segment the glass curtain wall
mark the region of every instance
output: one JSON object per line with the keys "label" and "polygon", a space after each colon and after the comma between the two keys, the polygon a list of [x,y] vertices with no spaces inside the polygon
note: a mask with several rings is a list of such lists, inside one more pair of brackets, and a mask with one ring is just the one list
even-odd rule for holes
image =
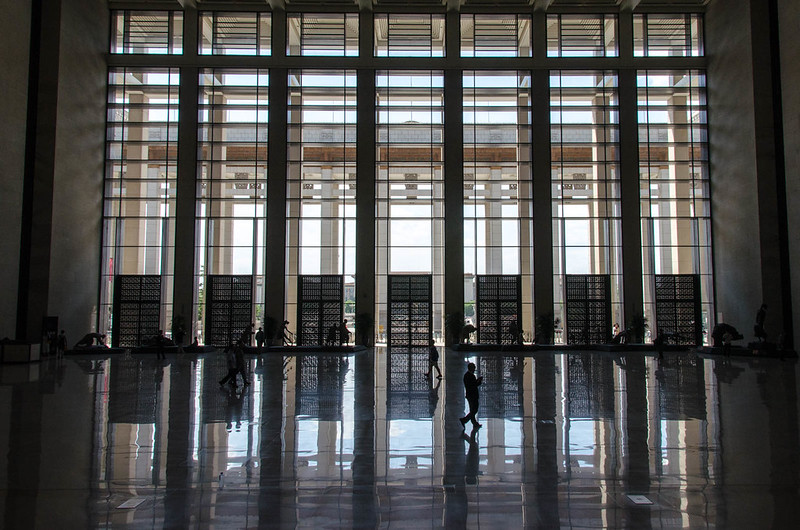
{"label": "glass curtain wall", "polygon": [[114,278],[118,275],[161,275],[161,303],[160,328],[166,328],[171,319],[173,283],[177,160],[179,74],[177,69],[111,68],[108,77],[107,140],[103,227],[101,308],[97,330],[111,339]]}
{"label": "glass curtain wall", "polygon": [[266,204],[268,101],[269,76],[266,70],[241,70],[207,69],[201,72],[199,81],[198,156],[197,216],[195,274],[196,295],[195,306],[196,329],[202,335],[204,329],[207,276],[212,275],[253,275],[252,312],[257,327],[262,326],[263,308],[264,260],[266,249]]}
{"label": "glass curtain wall", "polygon": [[287,219],[286,318],[294,323],[297,312],[297,291],[298,275],[344,275],[345,318],[352,323],[354,314],[355,264],[356,138],[356,72],[351,70],[320,71],[298,70],[289,72],[288,115]]}
{"label": "glass curtain wall", "polygon": [[432,322],[434,339],[440,339],[444,333],[443,304],[444,293],[443,246],[444,223],[443,126],[443,73],[439,71],[383,71],[376,74],[377,135],[376,178],[376,328],[380,341],[387,331],[388,274],[432,274]]}
{"label": "glass curtain wall", "polygon": [[523,313],[520,320],[524,330],[533,330],[532,294],[533,290],[533,265],[532,246],[533,240],[531,154],[531,78],[528,72],[482,72],[470,71],[463,74],[464,103],[464,250],[465,318],[475,324],[476,275],[521,275]]}
{"label": "glass curtain wall", "polygon": [[639,71],[637,76],[640,159],[640,184],[645,315],[651,323],[655,321],[654,274],[695,274],[700,276],[701,302],[704,342],[708,342],[708,334],[713,326],[713,296],[707,124],[705,76],[704,72],[694,71]]}
{"label": "glass curtain wall", "polygon": [[551,144],[554,260],[553,267],[555,316],[565,322],[564,274],[610,275],[611,283],[612,321],[623,322],[622,305],[621,211],[620,206],[619,155],[619,125],[617,77],[614,72],[552,71],[550,77],[551,103]]}

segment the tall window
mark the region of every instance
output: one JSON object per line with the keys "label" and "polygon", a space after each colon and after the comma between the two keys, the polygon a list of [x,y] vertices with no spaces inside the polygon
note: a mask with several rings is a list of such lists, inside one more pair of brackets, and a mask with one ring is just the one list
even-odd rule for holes
{"label": "tall window", "polygon": [[379,334],[386,333],[387,274],[433,274],[433,337],[439,337],[443,332],[443,236],[444,232],[443,131],[443,73],[430,71],[390,71],[378,72],[376,80],[377,99],[376,238],[377,259],[376,328]]}
{"label": "tall window", "polygon": [[614,322],[622,322],[621,305],[622,297],[620,188],[619,171],[619,134],[617,77],[614,72],[591,72],[553,71],[550,77],[551,101],[551,141],[554,262],[553,266],[555,315],[565,321],[564,275],[610,275],[611,283],[612,318]]}
{"label": "tall window", "polygon": [[200,75],[198,166],[196,252],[196,302],[195,311],[197,330],[204,330],[207,275],[253,275],[253,313],[260,326],[263,308],[264,259],[266,248],[266,188],[267,166],[268,90],[269,79],[266,70],[240,70],[206,69]]}
{"label": "tall window", "polygon": [[312,275],[332,274],[345,275],[345,317],[352,322],[354,310],[355,253],[356,141],[356,71],[319,71],[299,70],[289,72],[288,117],[287,217],[287,314],[292,321],[297,309],[297,274]]}
{"label": "tall window", "polygon": [[461,15],[460,29],[461,33],[461,57],[528,57],[532,54],[531,39],[531,20],[529,15],[470,15]]}
{"label": "tall window", "polygon": [[102,285],[99,332],[109,334],[112,326],[113,279],[117,275],[161,275],[162,297],[161,324],[164,328],[171,318],[177,164],[178,100],[179,75],[177,69],[146,69],[121,68],[109,70],[105,188]]}
{"label": "tall window", "polygon": [[137,11],[121,10],[112,12],[111,52],[117,54],[181,54],[183,49],[183,13],[179,11]]}
{"label": "tall window", "polygon": [[617,16],[612,14],[584,15],[556,14],[547,16],[547,57],[613,57],[618,55],[616,32]]}
{"label": "tall window", "polygon": [[344,14],[338,13],[323,13],[319,14],[305,13],[287,14],[288,30],[287,55],[324,56],[358,56],[358,43],[359,15],[355,13]]}
{"label": "tall window", "polygon": [[445,53],[445,19],[444,15],[419,14],[375,14],[374,19],[374,29],[375,33],[374,46],[374,56],[379,57],[443,57]]}
{"label": "tall window", "polygon": [[634,56],[700,56],[704,55],[702,35],[702,16],[698,14],[635,14],[634,19]]}
{"label": "tall window", "polygon": [[713,324],[713,296],[711,238],[705,74],[698,71],[639,71],[637,79],[638,86],[642,239],[645,304],[645,315],[653,323],[655,310],[654,274],[700,274],[702,314],[704,332],[708,332]]}
{"label": "tall window", "polygon": [[475,275],[522,275],[523,308],[522,323],[524,331],[532,331],[532,240],[531,115],[530,74],[522,72],[482,72],[468,71],[463,76],[464,104],[464,219],[465,317],[474,320],[476,296]]}
{"label": "tall window", "polygon": [[199,15],[200,32],[199,53],[203,55],[271,55],[271,13],[244,12],[240,13],[220,12],[204,12]]}

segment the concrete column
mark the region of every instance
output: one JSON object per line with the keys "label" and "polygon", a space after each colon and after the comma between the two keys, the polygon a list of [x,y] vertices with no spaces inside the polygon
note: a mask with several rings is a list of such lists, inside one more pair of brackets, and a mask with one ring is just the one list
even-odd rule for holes
{"label": "concrete column", "polygon": [[[618,72],[619,107],[620,192],[621,205],[623,296],[622,305],[624,322],[629,323],[634,315],[644,315],[641,219],[640,215],[639,178],[638,109],[636,69],[626,69]],[[620,13],[619,28],[620,57],[627,60],[633,57],[633,17],[631,11],[625,10]]]}
{"label": "concrete column", "polygon": [[56,137],[61,19],[61,0],[36,0],[32,3],[28,84],[28,98],[25,161],[23,179],[16,336],[20,340],[37,341],[41,338],[42,318],[47,315],[50,275],[53,194],[56,157]]}
{"label": "concrete column", "polygon": [[[176,200],[176,216],[172,319],[173,326],[181,321],[187,337],[192,337],[196,335],[197,330],[192,329],[195,277],[195,223],[197,184],[198,110],[199,70],[196,66],[181,67],[179,93],[178,157]],[[184,11],[184,57],[188,58],[197,57],[197,34],[198,20],[196,8],[187,7]]]}
{"label": "concrete column", "polygon": [[[376,100],[375,71],[371,69],[361,69],[357,75],[357,125],[356,220],[356,244],[355,315],[369,315],[374,323],[378,321],[375,313],[376,269],[375,251],[376,247],[375,230],[376,205],[375,201],[376,153]],[[372,55],[374,21],[371,12],[362,12],[360,16],[359,36],[360,55]],[[372,344],[375,330],[361,330],[356,327],[356,344]]]}
{"label": "concrete column", "polygon": [[[444,186],[444,216],[445,220],[444,261],[445,282],[444,309],[445,315],[464,313],[464,265],[463,248],[464,244],[463,185],[463,85],[462,72],[457,69],[447,69],[444,74],[444,159],[445,163]],[[458,11],[450,10],[446,16],[447,53],[448,61],[454,61],[459,55],[460,17]]]}
{"label": "concrete column", "polygon": [[[267,217],[267,232],[268,250],[266,254],[265,305],[265,317],[271,317],[277,322],[283,322],[285,313],[286,231],[287,122],[287,77],[288,73],[286,68],[272,68],[270,72],[269,102],[270,106],[268,132]],[[286,16],[284,10],[272,10],[272,43],[284,43],[286,34]],[[285,46],[281,45],[272,48],[273,58],[280,60],[285,57]]]}

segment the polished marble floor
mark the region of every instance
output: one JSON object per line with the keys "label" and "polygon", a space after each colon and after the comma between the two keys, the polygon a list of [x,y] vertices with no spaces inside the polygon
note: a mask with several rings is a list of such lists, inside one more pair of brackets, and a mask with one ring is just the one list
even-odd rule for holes
{"label": "polished marble floor", "polygon": [[[222,355],[177,355],[159,363],[154,356],[75,357],[28,366],[0,367],[0,527],[7,528],[572,528],[796,528],[800,517],[800,454],[797,363],[772,359],[710,359],[688,353],[670,354],[662,361],[641,353],[618,355],[596,352],[535,353],[526,356],[446,351],[442,358],[443,380],[424,378],[428,353],[379,348],[344,356],[272,354],[250,359],[252,385],[233,388],[217,384],[226,371]],[[478,415],[483,428],[463,431],[458,418],[466,412],[462,378],[468,360],[484,378]]]}

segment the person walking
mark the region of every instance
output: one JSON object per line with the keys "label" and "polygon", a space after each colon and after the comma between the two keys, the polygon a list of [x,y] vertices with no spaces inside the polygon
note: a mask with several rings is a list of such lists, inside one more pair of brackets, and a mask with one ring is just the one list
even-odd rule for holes
{"label": "person walking", "polygon": [[62,329],[60,333],[57,338],[56,345],[56,352],[57,358],[62,358],[68,346],[67,338],[65,334],[65,330]]}
{"label": "person walking", "polygon": [[482,425],[476,420],[476,415],[479,405],[479,395],[478,386],[482,384],[483,377],[475,377],[476,364],[470,362],[466,373],[463,378],[466,396],[469,406],[469,414],[459,420],[464,427],[468,421],[472,422],[474,428],[480,428]]}
{"label": "person walking", "polygon": [[440,369],[438,365],[439,356],[438,349],[436,348],[434,340],[431,339],[430,342],[429,357],[429,361],[428,372],[424,373],[425,377],[430,377],[432,374],[432,369],[435,368],[437,373],[437,379],[442,379],[442,375]]}
{"label": "person walking", "polygon": [[265,334],[262,327],[259,327],[258,330],[255,335],[255,339],[257,344],[258,353],[260,354],[262,351],[263,346],[265,342]]}
{"label": "person walking", "polygon": [[158,336],[155,338],[156,346],[157,360],[165,360],[166,356],[164,351],[166,340],[167,340],[164,334],[163,330],[159,330]]}
{"label": "person walking", "polygon": [[238,370],[234,344],[230,344],[225,348],[224,352],[226,359],[228,371],[225,377],[219,381],[219,385],[223,387],[226,382],[230,383],[232,387],[236,388],[236,377]]}

